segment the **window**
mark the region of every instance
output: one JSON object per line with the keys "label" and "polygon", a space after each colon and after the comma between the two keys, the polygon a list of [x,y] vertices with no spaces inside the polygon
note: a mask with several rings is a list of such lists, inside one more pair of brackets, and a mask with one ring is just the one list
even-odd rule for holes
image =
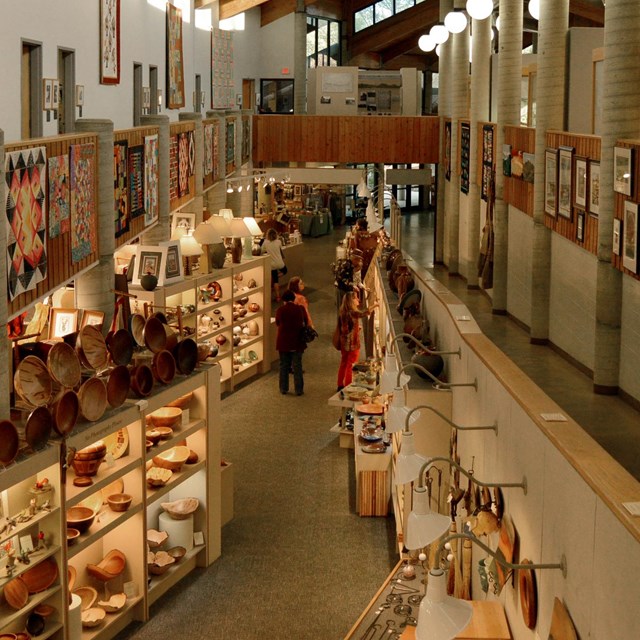
{"label": "window", "polygon": [[261,79],[260,84],[260,93],[261,97],[260,106],[261,113],[278,113],[282,114],[289,113],[293,113],[294,80]]}
{"label": "window", "polygon": [[394,0],[379,0],[374,6],[374,10],[375,22],[377,23],[390,17],[395,14]]}
{"label": "window", "polygon": [[323,18],[307,17],[307,64],[308,68],[313,68],[321,66],[340,66],[341,62],[341,52],[340,37],[341,33],[340,24],[338,21]]}
{"label": "window", "polygon": [[354,24],[354,30],[356,33],[364,29],[373,25],[374,21],[373,6],[369,6],[355,13],[354,16],[355,23]]}
{"label": "window", "polygon": [[378,0],[378,1],[354,13],[354,32],[356,33],[381,22],[424,1],[425,0]]}

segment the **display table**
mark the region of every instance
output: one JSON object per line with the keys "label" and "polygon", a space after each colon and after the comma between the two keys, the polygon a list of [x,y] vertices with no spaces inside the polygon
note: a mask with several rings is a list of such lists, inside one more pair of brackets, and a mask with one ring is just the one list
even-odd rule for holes
{"label": "display table", "polygon": [[291,244],[283,246],[283,254],[285,263],[287,267],[287,274],[279,278],[281,286],[281,290],[284,290],[281,285],[286,285],[291,277],[296,276],[303,277],[304,269],[304,243],[300,242],[295,244]]}
{"label": "display table", "polygon": [[331,215],[328,213],[308,214],[299,214],[299,223],[300,231],[303,236],[307,236],[316,237],[328,234],[332,231],[332,226]]}

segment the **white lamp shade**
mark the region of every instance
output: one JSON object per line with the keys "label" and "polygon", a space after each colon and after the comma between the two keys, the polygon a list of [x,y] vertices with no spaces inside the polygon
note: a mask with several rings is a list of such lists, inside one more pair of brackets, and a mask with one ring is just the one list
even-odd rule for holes
{"label": "white lamp shade", "polygon": [[488,18],[493,11],[493,0],[467,0],[466,9],[469,15],[476,20],[482,20]]}
{"label": "white lamp shade", "polygon": [[244,221],[244,218],[234,218],[229,221],[231,232],[231,236],[235,238],[251,237],[251,233]]}
{"label": "white lamp shade", "polygon": [[396,387],[404,387],[410,381],[411,377],[405,373],[400,374],[400,384],[398,384],[398,371],[384,371],[380,379],[379,394],[393,393]]}
{"label": "white lamp shade", "polygon": [[429,574],[426,594],[420,605],[416,635],[417,640],[451,640],[468,626],[472,616],[473,610],[471,603],[446,595],[446,574],[440,569],[432,569]]}
{"label": "white lamp shade", "polygon": [[395,371],[397,375],[398,368],[398,364],[397,359],[395,355],[391,353],[387,353],[384,357],[384,364],[383,368],[385,372],[388,371]]}
{"label": "white lamp shade", "polygon": [[229,223],[227,219],[220,215],[214,215],[209,218],[206,222],[206,224],[212,227],[220,237],[231,237],[231,229]]}
{"label": "white lamp shade", "polygon": [[426,458],[416,453],[415,450],[414,436],[412,432],[403,432],[402,435],[400,452],[397,457],[396,463],[395,484],[405,484],[413,481],[418,478],[422,466],[427,462]]}
{"label": "white lamp shade", "polygon": [[370,190],[366,184],[363,177],[361,179],[356,190],[358,197],[362,197],[371,198],[372,195]]}
{"label": "white lamp shade", "polygon": [[204,244],[208,245],[222,242],[222,238],[213,226],[205,222],[204,222],[197,225],[193,233],[193,237],[200,245]]}
{"label": "white lamp shade", "polygon": [[444,25],[450,33],[456,34],[462,32],[466,27],[468,22],[465,13],[461,11],[450,11],[445,17],[444,21]]}
{"label": "white lamp shade", "polygon": [[418,41],[418,46],[422,51],[426,52],[430,52],[434,50],[437,43],[435,41],[430,35],[426,34],[420,37]]}
{"label": "white lamp shade", "polygon": [[252,236],[259,236],[263,233],[259,226],[258,222],[252,216],[248,216],[243,218],[244,222],[248,228]]}
{"label": "white lamp shade", "polygon": [[451,521],[449,517],[436,512],[431,511],[429,503],[429,497],[425,487],[414,487],[413,494],[413,509],[409,515],[405,528],[405,546],[410,550],[420,549],[430,544],[448,532],[450,527]]}
{"label": "white lamp shade", "polygon": [[191,257],[200,255],[204,252],[201,247],[196,240],[193,235],[186,235],[180,238],[180,249],[182,257]]}
{"label": "white lamp shade", "polygon": [[234,217],[232,209],[228,208],[222,208],[221,210],[220,208],[218,215],[228,220],[230,220]]}
{"label": "white lamp shade", "polygon": [[528,9],[529,13],[535,20],[539,20],[540,12],[540,7],[539,0],[530,0],[528,5]]}
{"label": "white lamp shade", "polygon": [[436,24],[430,30],[429,34],[437,44],[442,44],[446,42],[449,37],[449,32],[444,25]]}
{"label": "white lamp shade", "polygon": [[[386,430],[391,433],[400,432],[407,426],[407,417],[411,410],[404,403],[404,394],[402,388],[395,388],[393,399],[387,412],[386,425]],[[409,427],[416,422],[420,415],[420,411],[414,411],[409,419]]]}

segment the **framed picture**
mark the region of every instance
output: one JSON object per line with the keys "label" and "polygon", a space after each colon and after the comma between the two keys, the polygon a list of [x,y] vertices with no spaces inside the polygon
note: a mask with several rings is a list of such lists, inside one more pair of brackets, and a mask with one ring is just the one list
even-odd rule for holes
{"label": "framed picture", "polygon": [[587,204],[588,169],[587,158],[576,157],[575,164],[575,177],[574,182],[575,186],[574,197],[574,203],[576,207],[586,208]]}
{"label": "framed picture", "polygon": [[612,250],[614,255],[620,255],[621,253],[622,222],[622,220],[615,218],[613,221],[613,233]]}
{"label": "framed picture", "polygon": [[576,237],[578,242],[582,243],[584,242],[584,238],[585,228],[584,230],[585,222],[585,213],[581,211],[577,213]]}
{"label": "framed picture", "polygon": [[471,131],[470,124],[465,122],[460,122],[460,129],[460,186],[461,192],[467,194],[469,193],[470,168],[470,133]]}
{"label": "framed picture", "polygon": [[502,153],[503,175],[509,178],[511,175],[511,153],[512,149],[510,144],[503,144],[502,149]]}
{"label": "framed picture", "polygon": [[143,94],[143,108],[148,109],[150,108],[150,87],[146,86],[142,88]]}
{"label": "framed picture", "polygon": [[558,166],[558,149],[545,149],[545,203],[544,207],[545,213],[555,217],[557,213],[557,194]]}
{"label": "framed picture", "polygon": [[614,191],[631,197],[632,191],[632,148],[614,147]]}
{"label": "framed picture", "polygon": [[100,0],[100,84],[119,84],[120,78],[120,0]]}
{"label": "framed picture", "polygon": [[67,334],[74,333],[78,328],[78,309],[55,308],[51,308],[49,316],[49,330],[48,339],[61,338]]}
{"label": "framed picture", "polygon": [[589,162],[588,183],[588,188],[587,192],[588,198],[588,212],[596,217],[599,213],[600,176],[600,162],[592,161]]}
{"label": "framed picture", "polygon": [[76,107],[80,107],[84,106],[84,85],[76,85],[76,90],[75,101]]}
{"label": "framed picture", "polygon": [[451,121],[445,121],[445,135],[443,155],[444,161],[444,166],[445,176],[446,180],[450,181],[451,177]]}
{"label": "framed picture", "polygon": [[177,230],[182,229],[186,231],[195,228],[195,213],[189,213],[177,212],[172,214],[171,231],[171,239],[179,239],[179,235],[175,235],[182,232]]}
{"label": "framed picture", "polygon": [[626,201],[625,205],[623,227],[624,231],[623,238],[623,251],[622,255],[623,261],[623,267],[634,273],[637,273],[638,261],[638,204],[630,201]]}
{"label": "framed picture", "polygon": [[558,161],[558,215],[571,219],[572,193],[572,172],[573,148],[567,147],[560,147]]}
{"label": "framed picture", "polygon": [[58,80],[54,79],[52,82],[53,89],[52,90],[52,109],[57,110],[59,107],[59,93],[60,85]]}
{"label": "framed picture", "polygon": [[45,78],[42,80],[43,86],[43,110],[51,110],[53,107],[53,80]]}
{"label": "framed picture", "polygon": [[533,184],[535,180],[535,155],[527,152],[522,153],[523,166],[522,177],[523,181],[529,183]]}
{"label": "framed picture", "polygon": [[132,280],[132,284],[139,285],[141,277],[148,274],[155,275],[158,280],[158,286],[164,286],[164,279],[167,251],[167,247],[137,245],[136,263]]}
{"label": "framed picture", "polygon": [[105,315],[104,312],[96,310],[84,310],[82,316],[81,325],[81,329],[88,325],[92,325],[98,327],[96,328],[102,329],[103,324]]}
{"label": "framed picture", "polygon": [[165,285],[180,281],[183,279],[182,261],[180,247],[180,242],[177,240],[169,240],[171,241],[160,242],[159,245],[167,249],[164,277],[164,283]]}
{"label": "framed picture", "polygon": [[298,198],[301,197],[302,193],[302,189],[301,185],[294,185],[294,189],[293,194],[294,192],[294,197]]}

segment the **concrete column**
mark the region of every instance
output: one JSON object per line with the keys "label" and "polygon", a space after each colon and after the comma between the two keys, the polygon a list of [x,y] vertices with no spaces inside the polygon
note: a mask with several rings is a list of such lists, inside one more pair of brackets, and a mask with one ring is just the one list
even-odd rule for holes
{"label": "concrete column", "polygon": [[159,207],[159,216],[157,224],[150,230],[144,233],[141,238],[143,244],[155,245],[170,238],[170,210],[169,187],[169,151],[170,123],[168,115],[142,115],[141,120],[142,126],[153,126],[158,128],[158,151],[159,173],[158,197]]}
{"label": "concrete column", "polygon": [[[498,108],[496,134],[494,142],[494,156],[501,158],[505,125],[518,125],[520,117],[520,101],[522,66],[522,32],[523,6],[521,0],[499,0],[500,23],[498,69]],[[496,170],[495,185],[496,189],[494,212],[494,250],[493,313],[506,313],[507,307],[508,237],[508,208],[503,198],[504,180],[502,170]]]}
{"label": "concrete column", "polygon": [[105,312],[104,333],[110,326],[114,308],[114,295],[111,290],[114,286],[114,263],[115,241],[114,212],[114,195],[113,186],[114,182],[113,159],[114,133],[113,121],[105,119],[82,119],[75,122],[76,133],[95,132],[98,138],[97,163],[98,192],[96,200],[98,220],[99,252],[99,263],[89,271],[75,279],[75,300],[77,309],[93,309]]}
{"label": "concrete column", "polygon": [[296,10],[294,18],[294,113],[300,115],[306,114],[307,110],[307,88],[306,83],[307,79],[306,52],[307,22],[307,17],[305,4],[305,0],[297,0],[296,5]]}
{"label": "concrete column", "polygon": [[202,222],[202,213],[204,204],[203,191],[203,172],[204,150],[204,139],[202,119],[202,114],[195,112],[179,112],[179,121],[193,121],[195,127],[194,131],[195,137],[195,165],[194,169],[195,187],[195,192],[194,199],[190,204],[188,208],[196,214],[195,224]]}
{"label": "concrete column", "polygon": [[[0,410],[4,416],[9,416],[11,380],[11,356],[9,343],[6,337],[0,341],[0,362],[8,364],[0,368]],[[8,319],[6,249],[0,252],[0,322],[2,326],[6,326]],[[0,128],[0,202],[6,204],[5,179],[4,132]],[[6,224],[1,224],[0,229],[0,246],[7,247],[6,230]]]}
{"label": "concrete column", "polygon": [[444,119],[451,116],[450,105],[450,95],[449,90],[451,83],[449,64],[451,44],[449,40],[440,47],[439,66],[439,83],[438,114],[440,118],[440,161],[437,168],[437,195],[435,241],[435,262],[441,264],[445,262],[445,208],[448,192],[448,187],[450,183],[446,180],[444,162],[444,142],[445,138],[444,127]]}
{"label": "concrete column", "polygon": [[611,266],[614,200],[613,183],[613,149],[618,139],[637,138],[640,134],[640,68],[637,63],[640,52],[640,5],[632,0],[608,0],[605,11],[604,99],[603,103],[600,202],[598,233],[594,375],[594,392],[599,393],[613,393],[617,391],[619,376],[620,352],[620,327],[622,303],[622,273]]}
{"label": "concrete column", "polygon": [[546,134],[548,130],[563,130],[564,126],[566,45],[568,32],[569,0],[541,0],[539,26],[537,64],[538,71],[537,92],[535,173],[537,177],[534,186],[533,234],[531,271],[532,275],[532,294],[530,339],[532,343],[544,343],[548,340],[551,261],[551,232],[544,224],[544,189]]}
{"label": "concrete column", "polygon": [[472,53],[470,99],[470,120],[471,132],[469,180],[468,233],[468,251],[464,275],[466,276],[468,288],[478,288],[477,266],[480,240],[480,215],[481,191],[476,183],[478,179],[477,152],[482,140],[478,135],[478,123],[489,120],[490,72],[491,50],[491,17],[483,20],[472,20]]}
{"label": "concrete column", "polygon": [[218,176],[217,180],[211,188],[204,194],[205,205],[212,214],[218,214],[219,209],[226,207],[226,185],[224,180],[225,170],[225,119],[224,115],[217,111],[207,111],[206,116],[207,119],[215,118],[218,122],[219,137],[218,140]]}

